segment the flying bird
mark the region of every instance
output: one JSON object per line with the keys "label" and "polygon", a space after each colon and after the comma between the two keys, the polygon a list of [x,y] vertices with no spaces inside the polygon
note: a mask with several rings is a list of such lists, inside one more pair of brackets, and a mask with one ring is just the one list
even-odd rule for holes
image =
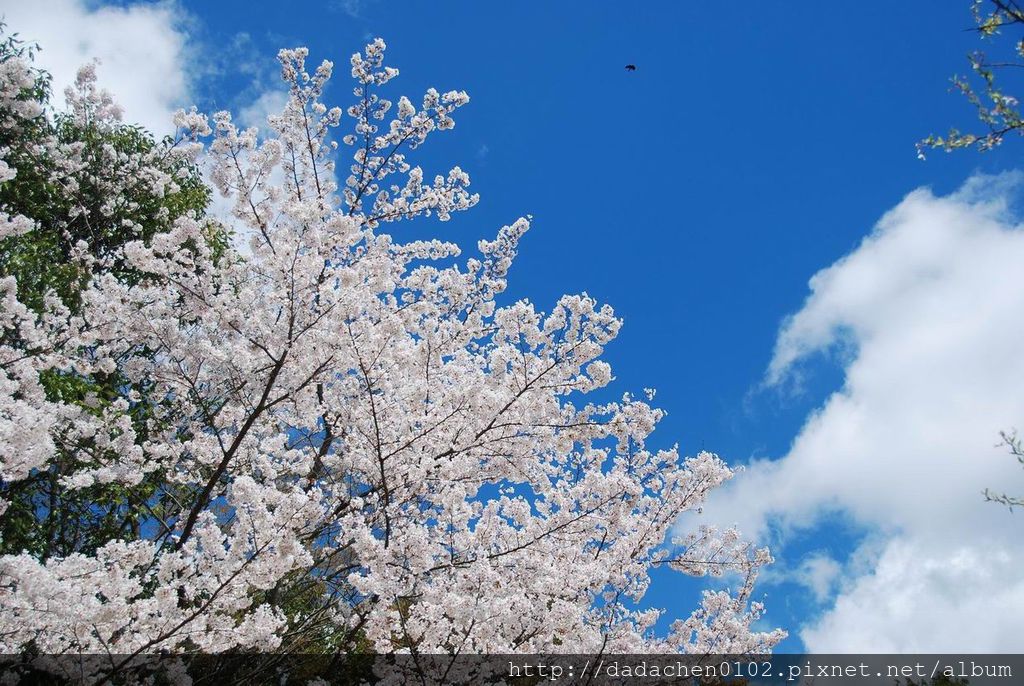
{"label": "flying bird", "polygon": [[632,71],[636,71],[637,68],[635,64],[628,64],[625,66],[625,70],[632,72]]}

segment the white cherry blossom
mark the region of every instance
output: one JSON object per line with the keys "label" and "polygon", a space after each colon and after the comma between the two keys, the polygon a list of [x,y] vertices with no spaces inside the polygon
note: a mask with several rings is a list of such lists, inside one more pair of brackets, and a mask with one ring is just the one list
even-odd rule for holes
{"label": "white cherry blossom", "polygon": [[[111,653],[127,657],[155,651],[302,648],[304,637],[318,635],[334,650],[352,650],[358,643],[380,652],[767,652],[784,634],[752,629],[763,608],[751,599],[757,570],[771,559],[730,531],[703,530],[671,543],[665,537],[682,513],[694,511],[733,473],[719,457],[705,452],[689,458],[647,444],[663,412],[628,394],[615,401],[589,399],[614,378],[601,353],[622,325],[611,309],[585,294],[564,296],[543,310],[528,301],[498,301],[529,219],[516,219],[462,260],[458,246],[440,240],[405,242],[383,230],[392,222],[433,215],[442,220],[477,203],[468,174],[457,166],[433,177],[406,157],[435,132],[454,127],[453,113],[470,100],[464,92],[428,90],[418,107],[403,95],[394,109],[380,90],[399,73],[384,64],[385,44],[378,39],[350,59],[357,103],[347,109],[354,132],[341,135],[342,110],[320,102],[333,64],[307,72],[305,48],[278,54],[290,98],[265,138],[236,126],[228,113],[178,112],[179,155],[196,155],[203,140],[213,182],[247,230],[222,252],[209,246],[209,221],[185,216],[147,242],[131,240],[113,255],[81,255],[82,260],[119,260],[143,277],[131,280],[97,269],[75,314],[54,299],[40,316],[19,303],[12,278],[0,283],[0,478],[10,484],[51,463],[58,448],[75,459],[60,476],[68,490],[119,483],[145,522],[135,537],[111,540],[97,550],[42,560],[27,554],[0,556],[0,651]],[[664,564],[690,575],[723,575],[738,587],[706,593],[700,607],[662,636],[652,631],[660,612],[636,609],[650,583],[651,568]],[[125,379],[123,398],[79,405],[48,400],[40,379],[44,372],[86,376],[115,372]],[[85,69],[72,102],[73,116],[114,120],[118,110]],[[0,109],[6,117],[38,116],[16,100],[25,79],[12,59],[0,65]],[[145,159],[110,159],[150,185],[172,185]],[[76,151],[52,147],[65,161],[63,183],[75,183]],[[355,149],[336,183],[336,139]],[[2,215],[3,231],[52,230]],[[5,165],[0,183],[18,171]],[[147,405],[143,428],[135,410]]]}

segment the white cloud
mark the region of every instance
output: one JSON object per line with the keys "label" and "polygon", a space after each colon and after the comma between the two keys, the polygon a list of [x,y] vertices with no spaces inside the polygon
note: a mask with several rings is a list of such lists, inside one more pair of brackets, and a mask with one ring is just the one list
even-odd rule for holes
{"label": "white cloud", "polygon": [[[799,370],[801,362],[814,354],[842,348],[845,383],[808,419],[783,459],[755,461],[708,509],[708,514],[724,522],[738,518],[741,527],[763,539],[786,540],[830,512],[841,512],[873,533],[867,566],[848,565],[834,605],[800,634],[809,650],[834,652],[912,650],[924,652],[1016,650],[1024,627],[1024,550],[1020,515],[982,500],[985,487],[1024,494],[1024,469],[997,444],[999,430],[1024,425],[1024,231],[1009,218],[1008,203],[1019,194],[1019,176],[977,177],[951,197],[937,198],[926,190],[915,191],[885,216],[857,249],[811,279],[811,294],[800,311],[784,323],[767,375],[768,384],[780,384]],[[789,568],[800,568],[799,562],[782,560]]]}
{"label": "white cloud", "polygon": [[269,131],[268,116],[281,114],[288,100],[289,94],[283,87],[271,87],[261,93],[247,105],[240,109],[237,116],[238,125],[242,127],[255,127],[265,134]]}
{"label": "white cloud", "polygon": [[372,0],[331,0],[328,6],[335,10],[343,12],[353,19],[358,19],[363,18],[366,10],[372,3]]}
{"label": "white cloud", "polygon": [[811,555],[804,559],[794,576],[795,580],[811,590],[816,601],[821,602],[825,601],[831,593],[840,576],[842,568],[838,562],[826,555],[818,553]]}
{"label": "white cloud", "polygon": [[1024,580],[1020,571],[1023,558],[1018,551],[1009,552],[1004,547],[1015,542],[999,537],[987,540],[951,542],[946,546],[930,547],[916,536],[892,538],[870,573],[852,579],[836,599],[834,606],[817,621],[799,634],[811,652],[911,653],[940,653],[955,654],[967,652],[1019,653],[1024,603]]}
{"label": "white cloud", "polygon": [[101,62],[98,72],[100,85],[113,93],[124,109],[126,122],[141,123],[159,136],[173,131],[170,116],[176,108],[190,104],[190,84],[186,67],[187,45],[183,12],[172,2],[133,4],[125,6],[89,3],[83,0],[0,0],[0,13],[8,25],[8,30],[19,33],[22,39],[39,43],[42,49],[37,58],[38,64],[53,75],[53,93],[61,99],[65,88],[73,82],[78,68],[95,57]]}

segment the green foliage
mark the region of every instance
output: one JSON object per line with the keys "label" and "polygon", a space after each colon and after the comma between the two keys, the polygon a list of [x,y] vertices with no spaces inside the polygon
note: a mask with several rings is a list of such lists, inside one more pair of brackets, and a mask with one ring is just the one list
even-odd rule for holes
{"label": "green foliage", "polygon": [[[47,297],[56,296],[73,314],[79,309],[81,292],[92,277],[108,272],[128,284],[140,278],[118,254],[129,241],[147,241],[185,215],[202,221],[211,196],[196,167],[174,151],[175,139],[157,140],[142,127],[72,116],[51,108],[50,75],[35,68],[31,85],[17,99],[38,104],[38,116],[0,111],[0,118],[15,125],[0,127],[0,148],[5,162],[17,172],[14,178],[0,184],[0,212],[33,220],[32,230],[0,239],[0,278],[15,277],[19,301],[42,315]],[[91,554],[109,540],[164,539],[188,494],[162,477],[152,474],[136,485],[98,483],[78,490],[65,487],[60,478],[83,467],[81,454],[99,456],[105,448],[88,439],[77,438],[74,446],[61,447],[48,467],[12,484],[0,481],[0,496],[10,503],[0,517],[0,554],[27,553],[41,560],[78,553]],[[287,615],[292,631],[284,647],[293,652],[332,656],[344,645],[366,656],[372,652],[359,632],[339,634],[331,618],[334,605],[325,602],[325,588],[349,572],[350,560],[327,563],[331,578],[315,577],[307,572],[292,574],[264,597]],[[135,397],[129,408],[133,427],[142,445],[153,430],[154,408],[167,399],[155,397],[145,384],[132,383],[117,372],[85,374],[50,370],[41,376],[47,399],[73,405],[98,417],[116,401]],[[0,62],[17,58],[32,62],[36,48],[20,41],[0,24]],[[227,250],[231,235],[222,225],[207,218],[205,239],[215,261]],[[246,668],[253,677],[273,673],[277,660],[247,661]],[[175,180],[170,193],[150,181],[154,172]],[[366,672],[368,664],[357,662],[346,667],[354,675]],[[18,332],[0,330],[0,343],[9,342]],[[90,255],[90,262],[75,258],[78,251]],[[81,241],[87,246],[84,251],[75,250]]]}
{"label": "green foliage", "polygon": [[[33,230],[0,240],[0,278],[12,276],[17,280],[19,301],[41,313],[48,292],[55,295],[74,312],[82,289],[92,276],[107,271],[128,282],[138,277],[117,256],[118,249],[130,240],[148,240],[183,216],[202,217],[211,196],[196,167],[169,152],[175,142],[169,138],[159,142],[142,128],[126,124],[81,122],[67,114],[51,110],[50,75],[35,68],[31,86],[23,89],[17,100],[37,103],[38,116],[2,113],[13,125],[0,127],[0,148],[8,165],[16,170],[16,177],[0,184],[0,208],[10,216],[22,215],[34,221]],[[145,481],[134,486],[102,484],[79,490],[66,489],[60,482],[60,475],[71,472],[70,457],[61,453],[49,468],[14,484],[0,483],[0,493],[11,503],[0,519],[0,553],[28,552],[42,559],[77,552],[91,552],[112,538],[138,538],[143,514],[159,519],[160,502],[149,502],[164,485]],[[115,375],[47,372],[43,380],[48,399],[74,404],[98,415],[114,400],[123,396],[127,381]],[[37,47],[23,43],[0,24],[0,63],[17,58],[32,62]],[[142,438],[146,435],[146,419],[153,402],[141,387],[136,389],[144,399],[133,406],[133,425]],[[136,168],[141,159],[148,171],[165,174],[176,180],[172,193],[160,193]],[[210,223],[210,245],[221,252],[228,237],[222,228]],[[81,240],[99,261],[87,263],[74,259],[74,248]],[[74,167],[68,170],[65,152],[73,151]],[[0,339],[18,335],[10,331],[0,333]],[[123,160],[125,165],[111,164],[111,160]]]}
{"label": "green foliage", "polygon": [[[0,130],[0,148],[8,149],[7,162],[18,171],[16,177],[0,186],[0,203],[10,215],[22,215],[36,221],[36,231],[0,241],[0,276],[14,275],[17,279],[19,300],[39,312],[46,292],[52,290],[73,310],[79,294],[91,271],[73,260],[73,247],[83,240],[94,257],[115,259],[107,268],[127,280],[132,276],[114,256],[115,251],[130,240],[147,240],[154,234],[168,229],[177,218],[186,215],[201,216],[211,197],[195,166],[167,152],[174,143],[169,138],[159,143],[141,127],[125,124],[112,127],[78,123],[70,115],[51,112],[49,100],[49,75],[39,69],[34,87],[24,92],[23,98],[35,100],[47,114],[19,121],[20,126]],[[110,163],[111,159],[144,159],[177,181],[177,192],[157,194],[145,178],[131,178],[134,168]],[[33,51],[12,36],[0,43],[0,61],[16,56],[32,58]],[[54,152],[74,148],[82,166],[71,173],[61,167]],[[120,191],[112,197],[111,188]]]}

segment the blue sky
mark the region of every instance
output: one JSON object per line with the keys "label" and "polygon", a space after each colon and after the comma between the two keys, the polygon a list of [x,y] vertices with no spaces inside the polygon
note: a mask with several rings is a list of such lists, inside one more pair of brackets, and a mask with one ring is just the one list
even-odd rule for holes
{"label": "blue sky", "polygon": [[[728,10],[710,3],[651,3],[631,9],[620,3],[425,3],[364,0],[346,3],[270,4],[255,11],[249,2],[182,3],[196,21],[195,34],[213,50],[247,36],[245,59],[260,59],[269,74],[262,83],[232,74],[207,80],[217,90],[198,93],[200,105],[239,108],[251,92],[273,84],[277,47],[307,45],[316,61],[325,57],[341,65],[334,96],[344,101],[346,58],[370,36],[383,36],[389,45],[389,60],[402,71],[394,92],[417,93],[428,87],[467,89],[472,98],[453,131],[421,150],[425,168],[442,172],[456,162],[470,173],[481,204],[442,229],[467,244],[528,212],[536,219],[512,276],[512,293],[542,304],[581,289],[614,306],[627,323],[621,338],[609,352],[620,379],[637,388],[655,385],[670,417],[662,431],[694,450],[702,444],[735,458],[784,451],[813,401],[780,403],[777,398],[747,397],[765,370],[782,317],[800,308],[810,275],[852,249],[882,214],[918,185],[949,193],[975,170],[998,171],[1013,165],[1012,155],[933,155],[924,164],[915,157],[914,142],[931,132],[973,123],[970,108],[948,89],[948,77],[966,68],[965,54],[976,47],[966,6],[955,3],[788,3],[742,3]],[[624,72],[626,62],[639,65],[635,73]]]}
{"label": "blue sky", "polygon": [[[118,20],[154,33],[142,45],[138,70],[159,70],[147,83],[111,83],[127,91],[128,111],[156,128],[163,109],[182,103],[247,112],[254,119],[274,96],[277,48],[306,45],[313,60],[331,59],[338,65],[333,97],[347,104],[346,58],[375,35],[388,41],[389,62],[402,71],[391,92],[414,96],[429,87],[466,89],[472,98],[450,133],[433,137],[418,159],[429,173],[461,165],[482,197],[478,207],[446,224],[397,225],[397,235],[448,237],[468,246],[527,213],[535,219],[511,275],[510,298],[526,297],[544,307],[563,293],[585,291],[614,307],[626,324],[607,354],[617,377],[615,391],[657,387],[657,404],[670,412],[657,436],[689,453],[706,447],[738,466],[759,459],[806,464],[818,422],[837,435],[871,436],[907,447],[877,464],[880,483],[903,479],[891,522],[870,502],[857,482],[847,491],[797,479],[759,462],[746,486],[708,514],[726,522],[734,516],[777,549],[778,567],[765,581],[769,623],[792,632],[782,648],[950,649],[948,636],[929,628],[939,620],[1004,613],[1007,629],[1019,628],[1024,591],[1011,570],[1020,535],[969,485],[958,502],[1010,557],[992,564],[967,544],[971,532],[943,534],[910,514],[933,506],[943,469],[930,469],[915,483],[921,463],[903,455],[939,454],[960,439],[969,447],[949,452],[951,480],[969,456],[985,455],[985,478],[1015,477],[991,456],[998,432],[1019,410],[1003,377],[968,388],[951,373],[986,355],[975,340],[993,341],[996,365],[1010,375],[1022,357],[1012,345],[1020,332],[979,319],[977,334],[917,376],[911,376],[869,393],[877,359],[930,359],[946,348],[936,342],[975,308],[916,319],[944,291],[988,293],[1018,276],[995,256],[1020,249],[1014,218],[990,206],[1020,196],[1012,179],[976,181],[971,191],[942,201],[978,174],[997,174],[1017,167],[1021,147],[1009,144],[993,153],[915,156],[914,142],[951,125],[974,127],[972,108],[948,89],[951,74],[967,71],[966,53],[978,47],[967,2],[794,2],[524,3],[347,1],[310,4],[240,2],[111,5],[53,0],[24,7],[1,1],[12,27],[49,47],[55,76],[67,62],[95,51],[111,64],[130,57],[132,39],[102,37]],[[983,396],[995,404],[974,425],[939,421],[939,416],[967,416],[945,404],[930,415],[952,438],[932,446],[930,428],[902,436],[911,419],[883,422],[926,393],[921,379],[943,376],[976,407]],[[892,603],[917,603],[922,596],[896,598],[875,613],[895,637],[910,633],[918,642],[901,643],[850,610],[873,588],[900,587],[914,559],[935,572],[920,593],[948,593],[934,615],[921,609],[887,614]],[[649,600],[679,613],[691,606],[695,586],[659,572]],[[822,480],[879,451],[851,440],[836,460],[807,477]],[[782,384],[762,386],[774,352],[791,344],[801,374],[785,362]],[[955,588],[973,573],[1012,593],[961,597]],[[875,242],[862,244],[882,215],[899,205],[898,216]],[[865,409],[857,426],[835,408],[838,401]],[[1006,649],[1000,638],[981,638],[975,649]],[[886,279],[904,271],[921,279],[887,285]],[[965,559],[965,577],[940,577]],[[833,265],[834,269],[811,290],[808,279]],[[922,225],[939,238],[912,242]],[[961,255],[971,255],[977,268],[958,270]],[[903,198],[921,186],[934,190],[911,201]],[[985,251],[986,241],[1006,241],[1005,250]],[[791,498],[754,498],[765,489]],[[787,316],[799,324],[780,339]],[[970,232],[989,221],[987,239]],[[892,306],[884,321],[872,317]]]}

